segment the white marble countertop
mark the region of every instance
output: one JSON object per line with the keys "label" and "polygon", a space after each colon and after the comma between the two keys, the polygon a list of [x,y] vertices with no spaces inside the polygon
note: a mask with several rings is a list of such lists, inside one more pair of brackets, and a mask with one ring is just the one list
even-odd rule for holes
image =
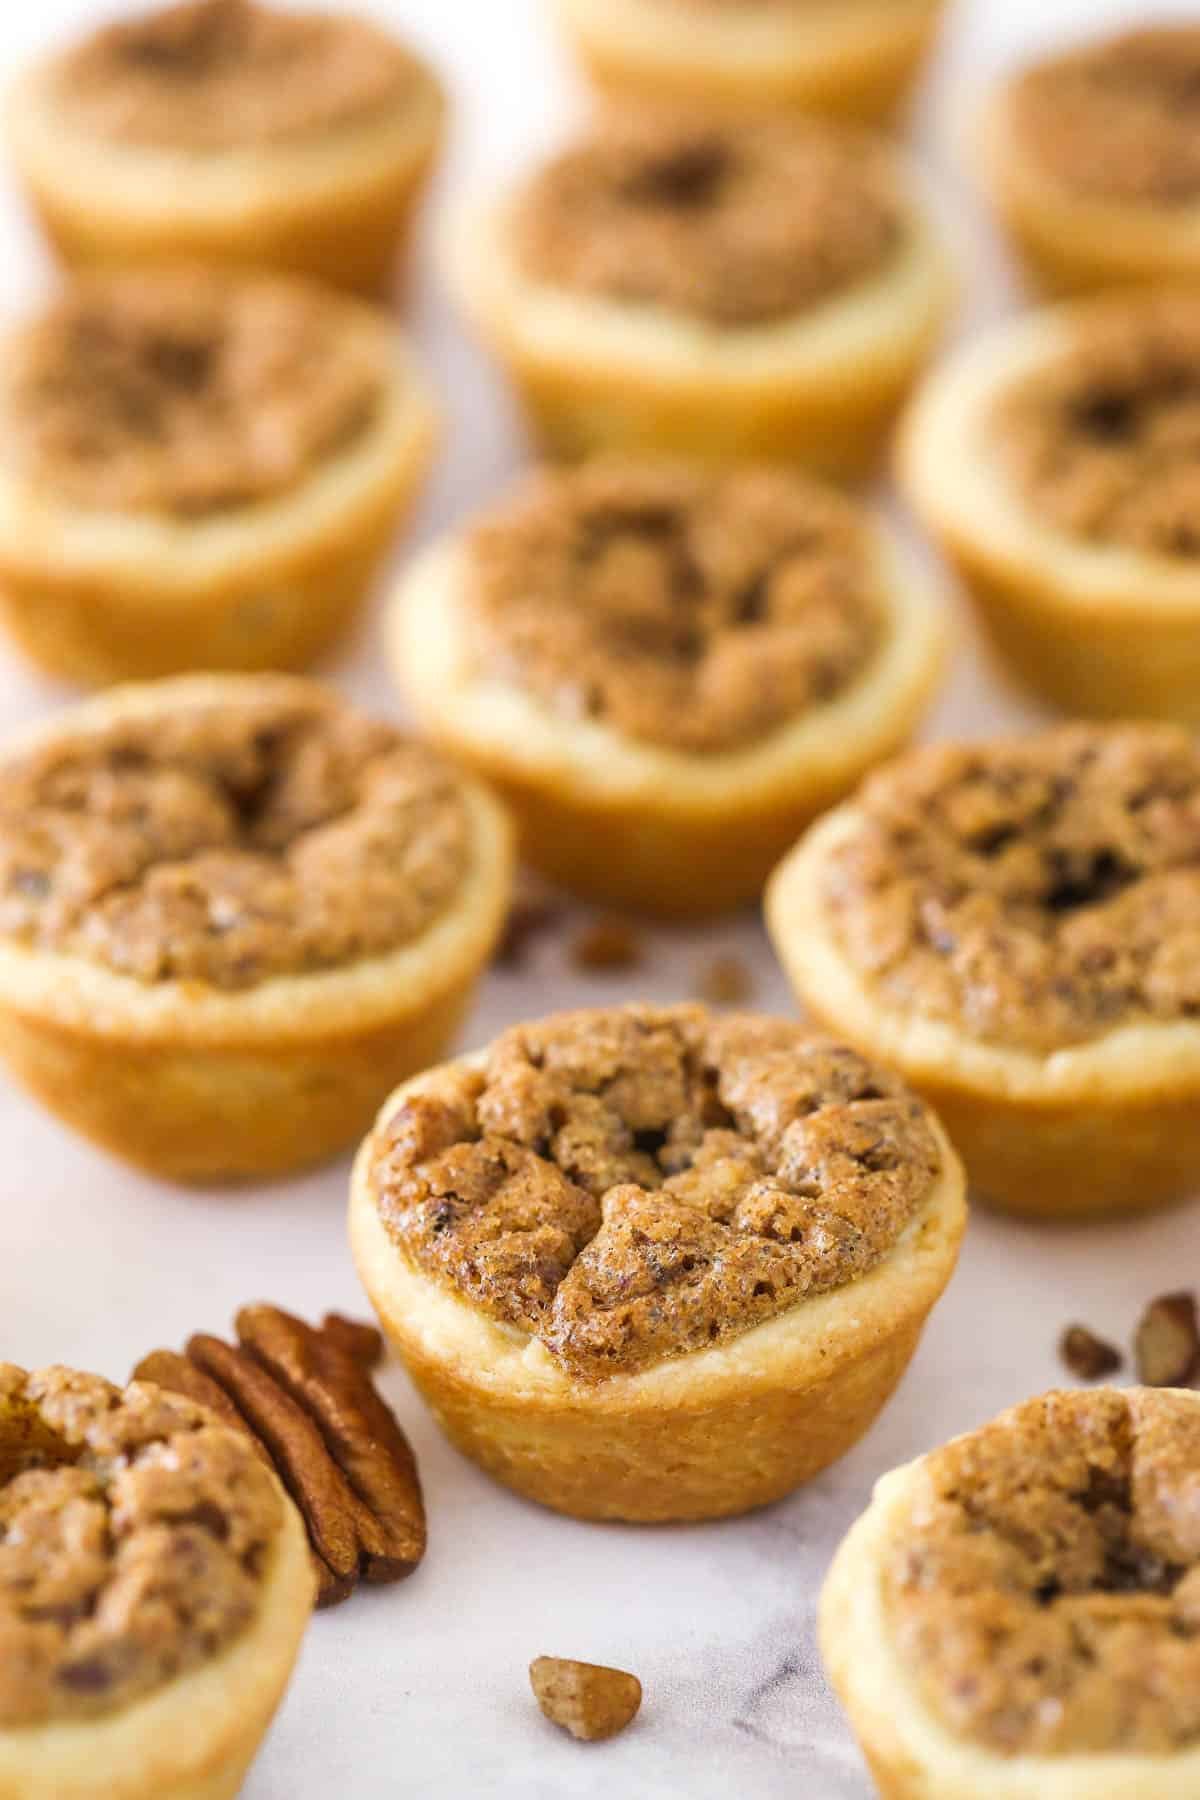
{"label": "white marble countertop", "polygon": [[[815,1600],[830,1553],[881,1471],[1061,1378],[1054,1342],[1069,1317],[1126,1341],[1144,1299],[1197,1273],[1194,1218],[1184,1211],[1144,1221],[1072,1230],[1036,1229],[976,1213],[958,1274],[896,1399],[862,1445],[808,1488],[759,1516],[705,1527],[639,1529],[583,1525],[547,1514],[497,1488],[449,1449],[394,1365],[383,1380],[418,1453],[430,1513],[430,1554],[408,1584],[364,1594],[314,1621],[286,1703],[245,1788],[246,1800],[393,1800],[399,1795],[585,1800],[614,1793],[696,1800],[865,1800],[871,1787],[820,1670],[813,1634]],[[202,1328],[223,1332],[239,1303],[264,1296],[313,1317],[328,1307],[364,1311],[342,1229],[348,1161],[301,1180],[249,1192],[180,1193],[132,1173],[69,1135],[11,1088],[0,1087],[0,1356],[31,1365],[56,1359],[123,1378],[140,1354]],[[430,218],[550,142],[579,98],[538,0],[385,0],[373,9],[425,42],[455,88],[457,134]],[[1006,271],[976,215],[956,142],[973,95],[1001,63],[1056,36],[1138,13],[1129,0],[962,0],[920,109],[917,137],[959,229],[972,292],[967,327],[1012,303]],[[489,495],[520,464],[520,442],[498,381],[457,330],[425,257],[414,328],[451,412],[446,452],[412,542],[422,540]],[[705,933],[653,934],[647,970],[630,982],[572,975],[560,940],[541,941],[525,971],[490,976],[466,1035],[474,1043],[522,1016],[632,992],[659,1000],[683,997],[712,946],[736,947],[755,967],[760,1005],[786,1009],[790,1002],[757,923],[748,918]],[[617,1663],[642,1677],[646,1701],[636,1726],[610,1745],[576,1746],[540,1719],[527,1687],[526,1664],[541,1653]],[[1036,716],[1002,690],[967,641],[931,729],[970,735]],[[106,11],[85,0],[44,0],[36,7],[5,5],[0,23],[0,74]],[[0,306],[20,307],[49,277],[15,193],[0,188]],[[0,649],[0,728],[66,700]],[[370,622],[328,673],[360,698],[390,708]]]}

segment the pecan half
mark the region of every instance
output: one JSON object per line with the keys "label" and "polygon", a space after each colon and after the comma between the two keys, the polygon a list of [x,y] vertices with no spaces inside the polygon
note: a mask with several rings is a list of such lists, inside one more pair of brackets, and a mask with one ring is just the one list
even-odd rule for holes
{"label": "pecan half", "polygon": [[370,1380],[370,1371],[382,1354],[382,1340],[374,1328],[332,1315],[317,1329],[277,1308],[259,1304],[239,1313],[237,1345],[203,1333],[190,1338],[185,1355],[156,1350],[139,1363],[133,1374],[204,1404],[251,1435],[297,1504],[307,1527],[319,1578],[319,1606],[346,1599],[360,1577],[372,1582],[392,1582],[410,1574],[425,1552],[425,1521],[419,1478],[408,1440]]}
{"label": "pecan half", "polygon": [[1185,1291],[1161,1295],[1148,1304],[1137,1327],[1135,1338],[1135,1355],[1138,1378],[1144,1385],[1158,1387],[1186,1386],[1200,1369],[1200,1326],[1195,1295]]}
{"label": "pecan half", "polygon": [[541,1656],[530,1663],[529,1676],[532,1689],[543,1715],[579,1740],[593,1741],[614,1736],[626,1727],[638,1712],[642,1697],[641,1682],[634,1676],[618,1669],[571,1660]]}

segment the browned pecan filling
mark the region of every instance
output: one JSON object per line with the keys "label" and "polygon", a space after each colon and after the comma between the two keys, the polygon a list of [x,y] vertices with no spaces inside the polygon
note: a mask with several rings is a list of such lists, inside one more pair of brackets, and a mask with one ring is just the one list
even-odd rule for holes
{"label": "browned pecan filling", "polygon": [[270,9],[247,0],[186,0],[101,29],[56,64],[54,92],[75,125],[114,143],[199,153],[284,144],[368,122],[390,109],[414,104],[428,85],[417,61],[394,39],[367,21],[344,15]]}
{"label": "browned pecan filling", "polygon": [[1008,101],[1022,150],[1056,183],[1082,198],[1136,205],[1182,207],[1200,199],[1200,25],[1179,23],[1131,31],[1036,65],[1014,82]]}
{"label": "browned pecan filling", "polygon": [[568,1373],[590,1381],[716,1344],[825,1291],[853,1282],[885,1257],[928,1196],[939,1169],[939,1154],[926,1111],[899,1083],[844,1047],[811,1037],[793,1023],[684,1007],[583,1011],[512,1029],[496,1040],[481,1067],[453,1064],[428,1077],[401,1102],[377,1135],[371,1176],[382,1222],[395,1242],[419,1267],[501,1322],[535,1335]]}
{"label": "browned pecan filling", "polygon": [[236,990],[276,976],[311,972],[386,953],[417,937],[449,903],[469,864],[469,827],[458,780],[435,754],[304,684],[278,697],[169,708],[73,734],[68,728],[42,746],[0,767],[0,934],[39,949],[77,955],[143,982],[189,978]]}
{"label": "browned pecan filling", "polygon": [[139,1382],[122,1391],[98,1377],[53,1367],[30,1374],[0,1362],[0,1728],[89,1716],[116,1709],[222,1652],[255,1618],[270,1551],[283,1519],[278,1493],[250,1443],[189,1402]]}
{"label": "browned pecan filling", "polygon": [[885,1599],[897,1648],[948,1727],[1003,1754],[1168,1753],[1200,1745],[1200,1398],[1144,1390],[1054,1393],[1028,1403],[923,1459],[906,1516],[897,1530],[884,1570]]}
{"label": "browned pecan filling", "polygon": [[790,472],[755,469],[721,475],[661,463],[613,460],[539,476],[472,533],[469,602],[480,666],[513,678],[567,715],[600,720],[631,738],[690,752],[718,752],[750,743],[843,691],[876,652],[884,628],[863,516],[851,502]]}
{"label": "browned pecan filling", "polygon": [[823,878],[825,898],[845,953],[892,1007],[956,1024],[977,1039],[1043,1052],[1093,1038],[1114,1027],[1145,1020],[1170,1021],[1200,1017],[1200,749],[1180,728],[1148,725],[1069,725],[1021,740],[928,748],[910,754],[870,780],[863,791],[856,828],[833,852]]}
{"label": "browned pecan filling", "polygon": [[528,274],[542,282],[621,302],[649,304],[723,327],[755,326],[802,312],[878,272],[897,249],[905,225],[888,154],[882,147],[842,126],[801,120],[703,121],[674,114],[613,110],[587,139],[553,160],[525,189],[513,219],[517,257]]}
{"label": "browned pecan filling", "polygon": [[1200,302],[1178,295],[1163,298],[1103,302],[1079,321],[1071,348],[1005,393],[993,411],[992,440],[1002,467],[1034,510],[1052,527],[1099,545],[1115,545],[1166,556],[1191,558],[1200,554]]}
{"label": "browned pecan filling", "polygon": [[8,340],[0,400],[0,454],[24,479],[86,509],[193,516],[270,499],[295,487],[324,459],[344,450],[365,431],[381,404],[388,371],[384,353],[347,303],[302,284],[276,278],[179,269],[97,275],[79,279],[45,314]]}

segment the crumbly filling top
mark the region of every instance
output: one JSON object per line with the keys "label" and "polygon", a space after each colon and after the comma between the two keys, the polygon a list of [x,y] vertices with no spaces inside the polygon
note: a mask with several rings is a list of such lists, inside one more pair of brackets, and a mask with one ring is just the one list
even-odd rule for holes
{"label": "crumbly filling top", "polygon": [[381,403],[388,372],[384,351],[346,301],[295,281],[196,269],[95,274],[77,280],[49,310],[8,340],[0,376],[0,455],[27,481],[83,508],[194,517],[270,499],[296,487],[323,460],[345,449],[368,428]]}
{"label": "crumbly filling top", "polygon": [[897,1649],[946,1726],[1002,1754],[1169,1753],[1200,1746],[1200,1398],[1143,1389],[1053,1393],[1020,1406],[923,1460],[907,1515],[897,1530],[884,1569],[884,1596]]}
{"label": "crumbly filling top", "polygon": [[1184,207],[1200,199],[1200,25],[1174,24],[1133,30],[1043,62],[1024,72],[1012,85],[1009,97],[1010,116],[1024,154],[1058,185],[1080,198],[1138,206]]}
{"label": "crumbly filling top", "polygon": [[224,989],[245,989],[272,977],[307,973],[386,953],[419,936],[449,904],[469,865],[469,824],[458,779],[436,754],[303,683],[290,684],[281,696],[168,708],[73,734],[68,727],[41,746],[0,766],[0,934],[37,949],[75,955],[142,982],[196,979]]}
{"label": "crumbly filling top", "polygon": [[1101,302],[1078,321],[1071,349],[1013,386],[994,406],[991,444],[1003,470],[1037,514],[1051,527],[1098,545],[1114,545],[1175,558],[1200,556],[1200,301],[1178,295]]}
{"label": "crumbly filling top", "polygon": [[793,1023],[684,1007],[635,1007],[561,1015],[503,1033],[479,1068],[457,1062],[431,1074],[403,1099],[377,1134],[371,1175],[381,1219],[394,1242],[418,1267],[494,1318],[537,1337],[566,1372],[588,1382],[717,1344],[824,1291],[851,1283],[886,1256],[931,1191],[941,1160],[926,1110],[899,1083],[843,1046],[811,1037]]}
{"label": "crumbly filling top", "polygon": [[283,1519],[278,1492],[249,1441],[221,1426],[192,1403],[140,1382],[121,1391],[100,1378],[53,1366],[31,1374],[0,1362],[0,1729],[91,1716],[117,1709],[219,1654],[249,1626],[258,1608],[268,1557]]}
{"label": "crumbly filling top", "polygon": [[811,120],[760,119],[719,123],[672,113],[612,110],[585,140],[557,157],[525,188],[513,220],[518,260],[535,280],[618,302],[656,306],[721,327],[756,326],[798,314],[876,274],[897,249],[905,223],[889,155],[881,145],[844,127]]}
{"label": "crumbly filling top", "polygon": [[842,948],[890,1007],[952,1023],[974,1038],[1043,1053],[1140,1021],[1175,1021],[1200,1016],[1200,751],[1191,735],[1171,726],[1077,724],[1016,740],[918,749],[870,779],[859,798],[857,827],[832,853],[824,875],[824,897]]}
{"label": "crumbly filling top", "polygon": [[420,65],[396,40],[367,21],[349,16],[270,9],[247,0],[187,0],[102,28],[57,62],[54,73],[55,96],[77,127],[106,141],[150,148],[203,153],[292,143],[368,122],[385,111],[413,104],[428,84]]}
{"label": "crumbly filling top", "polygon": [[762,468],[717,475],[669,464],[620,459],[540,474],[471,535],[472,578],[467,592],[480,667],[511,677],[566,715],[602,721],[626,736],[688,752],[719,752],[750,743],[837,695],[858,675],[878,648],[884,626],[863,515],[850,501],[791,472]]}

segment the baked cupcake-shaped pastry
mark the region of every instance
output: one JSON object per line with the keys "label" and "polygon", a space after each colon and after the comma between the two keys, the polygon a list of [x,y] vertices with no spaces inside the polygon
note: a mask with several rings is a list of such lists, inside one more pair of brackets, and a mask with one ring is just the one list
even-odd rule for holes
{"label": "baked cupcake-shaped pastry", "polygon": [[799,108],[837,116],[879,120],[890,115],[907,92],[935,33],[946,0],[556,0],[557,10],[596,81],[606,88],[649,97],[690,100],[745,109]]}
{"label": "baked cupcake-shaped pastry", "polygon": [[1200,82],[1200,25],[1195,20],[1140,28],[1075,48],[1026,68],[1003,84],[984,114],[982,147],[985,178],[1003,219],[1035,277],[1055,291],[1090,289],[1129,282],[1200,279],[1200,122],[1193,99]]}
{"label": "baked cupcake-shaped pastry", "polygon": [[511,373],[540,437],[552,453],[574,457],[603,448],[655,449],[701,458],[768,457],[840,476],[860,475],[877,458],[894,411],[936,342],[953,297],[955,281],[911,174],[893,149],[846,126],[799,117],[721,119],[718,114],[615,107],[603,113],[587,136],[558,155],[492,208],[463,221],[452,243],[452,278],[467,309]]}
{"label": "baked cupcake-shaped pastry", "polygon": [[528,859],[560,883],[595,900],[676,916],[714,914],[757,897],[769,871],[806,822],[852,789],[862,773],[906,741],[940,672],[945,631],[941,610],[896,544],[857,504],[791,470],[743,466],[726,474],[673,463],[613,456],[574,468],[539,472],[481,521],[425,554],[407,573],[389,614],[388,645],[397,676],[430,737],[498,787],[515,812]]}
{"label": "baked cupcake-shaped pastry", "polygon": [[1200,1394],[1179,1390],[1101,1390],[1043,1395],[879,1480],[870,1506],[837,1552],[821,1598],[820,1633],[824,1661],[866,1757],[882,1800],[1191,1800],[1200,1792]]}
{"label": "baked cupcake-shaped pastry", "polygon": [[1032,314],[983,338],[934,375],[912,410],[901,447],[902,478],[914,507],[963,577],[1000,656],[1041,696],[1071,712],[1106,717],[1148,716],[1200,723],[1200,295],[1175,292],[1087,301]]}
{"label": "baked cupcake-shaped pastry", "polygon": [[864,1433],[904,1372],[928,1313],[952,1274],[964,1222],[963,1174],[934,1116],[895,1080],[851,1051],[780,1020],[641,1006],[561,1015],[507,1031],[484,1053],[423,1074],[390,1097],[355,1166],[350,1231],[359,1272],[389,1335],[450,1439],[498,1480],[554,1509],[584,1518],[656,1521],[732,1515],[778,1498],[835,1460]]}
{"label": "baked cupcake-shaped pastry", "polygon": [[1021,739],[918,749],[869,779],[856,800],[818,822],[772,878],[767,911],[773,940],[805,1008],[827,1027],[903,1074],[938,1109],[981,1194],[1014,1211],[1055,1216],[1148,1207],[1185,1195],[1200,1178],[1200,746],[1180,729],[1161,725],[1069,726]]}
{"label": "baked cupcake-shaped pastry", "polygon": [[28,1800],[233,1800],[285,1688],[313,1605],[315,1582],[300,1516],[248,1439],[191,1402],[139,1381],[122,1390],[99,1378],[56,1366],[31,1373],[0,1362],[0,1794]]}
{"label": "baked cupcake-shaped pastry", "polygon": [[131,1161],[178,1180],[282,1173],[328,1155],[361,1134],[392,1085],[438,1056],[451,1036],[507,914],[511,833],[495,801],[425,747],[357,713],[318,685],[287,676],[190,677],[115,690],[10,741],[0,756],[0,1050],[21,1082],[78,1130]]}
{"label": "baked cupcake-shaped pastry", "polygon": [[392,36],[351,14],[278,9],[247,0],[185,0],[99,29],[82,42],[27,72],[13,90],[8,115],[9,145],[37,212],[59,253],[70,263],[131,263],[183,257],[249,264],[314,275],[340,286],[371,293],[388,288],[441,136],[442,90],[429,69]]}
{"label": "baked cupcake-shaped pastry", "polygon": [[208,668],[290,668],[307,663],[348,625],[427,469],[436,435],[435,412],[424,380],[383,312],[293,278],[191,267],[88,274],[0,344],[0,614],[32,658],[52,672],[89,685]]}

